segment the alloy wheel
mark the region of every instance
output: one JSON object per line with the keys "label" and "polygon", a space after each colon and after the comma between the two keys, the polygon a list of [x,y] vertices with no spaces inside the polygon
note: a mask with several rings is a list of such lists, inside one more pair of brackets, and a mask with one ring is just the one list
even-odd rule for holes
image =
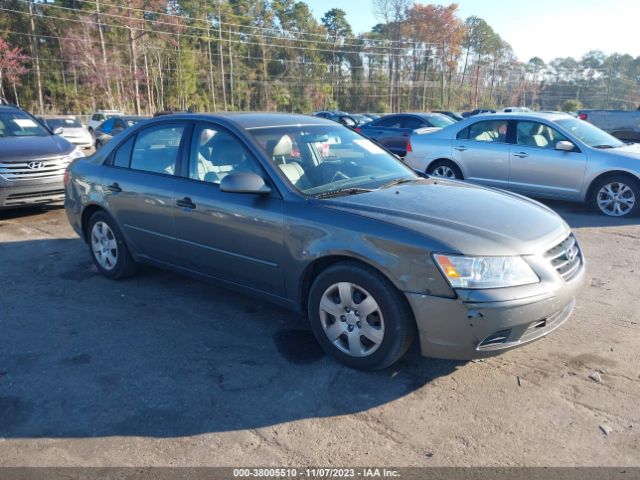
{"label": "alloy wheel", "polygon": [[636,199],[633,189],[627,185],[621,182],[611,182],[601,187],[597,196],[597,204],[600,210],[606,215],[618,217],[626,215],[633,209]]}
{"label": "alloy wheel", "polygon": [[431,174],[432,176],[439,177],[454,179],[456,178],[455,172],[454,172],[452,168],[446,165],[440,165],[433,170]]}

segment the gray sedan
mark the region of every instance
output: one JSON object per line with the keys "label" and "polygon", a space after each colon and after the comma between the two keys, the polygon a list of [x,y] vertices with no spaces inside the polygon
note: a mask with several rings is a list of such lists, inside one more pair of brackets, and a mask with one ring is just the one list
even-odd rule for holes
{"label": "gray sedan", "polygon": [[637,214],[640,210],[640,144],[625,144],[589,123],[562,114],[512,113],[475,116],[434,133],[416,133],[411,138],[412,151],[405,158],[406,163],[416,170],[436,176],[468,180],[475,183],[507,189],[531,196],[592,203],[603,214],[619,217]]}
{"label": "gray sedan", "polygon": [[194,115],[162,116],[129,128],[92,157],[74,162],[68,170],[65,207],[72,227],[86,242],[98,271],[116,280],[134,274],[138,263],[148,263],[235,288],[306,314],[321,346],[344,363],[357,368],[383,368],[401,358],[417,335],[424,356],[465,359],[497,354],[545,336],[566,321],[575,307],[575,296],[584,276],[584,257],[567,224],[550,209],[517,195],[441,179],[422,178],[368,139],[332,121],[307,116],[266,114]]}

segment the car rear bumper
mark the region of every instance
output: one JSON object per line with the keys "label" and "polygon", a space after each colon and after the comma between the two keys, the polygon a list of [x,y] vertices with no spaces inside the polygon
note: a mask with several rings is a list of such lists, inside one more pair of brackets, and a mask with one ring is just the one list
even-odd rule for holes
{"label": "car rear bumper", "polygon": [[418,329],[422,355],[429,357],[464,360],[487,357],[530,343],[545,336],[560,326],[569,318],[575,307],[577,293],[584,282],[585,270],[584,265],[570,282],[559,281],[553,284],[556,288],[530,297],[514,298],[508,300],[476,302],[464,301],[460,298],[446,298],[410,293],[405,294],[413,310]]}
{"label": "car rear bumper", "polygon": [[18,208],[23,207],[40,204],[58,203],[64,201],[65,192],[64,191],[63,177],[61,176],[40,181],[34,185],[32,181],[27,185],[22,185],[17,182],[7,182],[0,179],[0,209]]}

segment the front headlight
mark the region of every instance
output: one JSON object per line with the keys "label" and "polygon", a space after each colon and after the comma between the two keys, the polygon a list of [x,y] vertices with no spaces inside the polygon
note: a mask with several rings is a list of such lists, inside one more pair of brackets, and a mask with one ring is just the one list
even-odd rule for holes
{"label": "front headlight", "polygon": [[536,274],[529,265],[520,256],[498,257],[474,257],[458,255],[449,255],[435,254],[434,258],[445,277],[453,288],[484,289],[509,287],[536,283],[540,281]]}
{"label": "front headlight", "polygon": [[76,147],[68,156],[72,159],[80,158],[85,156],[84,153],[80,147]]}

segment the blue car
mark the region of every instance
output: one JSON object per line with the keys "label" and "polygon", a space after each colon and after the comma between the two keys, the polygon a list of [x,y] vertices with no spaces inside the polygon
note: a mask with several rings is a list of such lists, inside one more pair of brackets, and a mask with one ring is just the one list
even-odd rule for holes
{"label": "blue car", "polygon": [[416,130],[429,127],[442,128],[456,123],[446,116],[438,113],[404,113],[388,115],[356,128],[356,131],[377,143],[396,155],[403,157],[407,154],[407,147],[411,134]]}

